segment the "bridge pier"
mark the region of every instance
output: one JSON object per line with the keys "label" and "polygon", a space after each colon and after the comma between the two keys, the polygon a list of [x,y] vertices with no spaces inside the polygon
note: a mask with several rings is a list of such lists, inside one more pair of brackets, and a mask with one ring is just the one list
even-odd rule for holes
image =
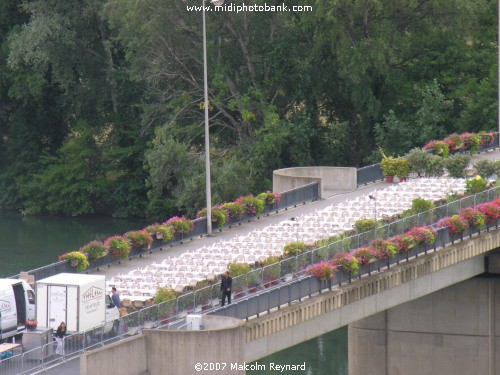
{"label": "bridge pier", "polygon": [[461,374],[488,375],[500,374],[500,277],[491,275],[487,277],[478,277],[464,281],[420,298],[350,324],[348,329],[349,375],[371,374],[376,375],[415,375],[428,374],[451,375]]}

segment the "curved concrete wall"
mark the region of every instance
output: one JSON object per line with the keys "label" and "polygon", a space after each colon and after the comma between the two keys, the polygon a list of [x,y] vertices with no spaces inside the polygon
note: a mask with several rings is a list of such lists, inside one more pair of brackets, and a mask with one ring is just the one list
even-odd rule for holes
{"label": "curved concrete wall", "polygon": [[273,171],[273,191],[278,192],[284,192],[314,182],[318,181],[320,186],[320,199],[324,196],[323,189],[334,190],[354,190],[357,186],[357,172],[356,168],[344,167],[322,167],[301,167],[281,169]]}
{"label": "curved concrete wall", "polygon": [[500,374],[500,298],[500,280],[492,278],[473,278],[416,300],[399,306],[349,325],[349,375],[373,374],[396,375],[402,374],[409,375],[433,374],[448,375],[464,374],[487,375]]}
{"label": "curved concrete wall", "polygon": [[[235,363],[243,365],[245,345],[244,334],[244,321],[234,318],[203,315],[202,322],[204,329],[187,331],[183,330],[175,331],[155,329],[143,330],[143,335],[109,345],[99,349],[87,352],[80,357],[80,375],[112,374],[129,375],[181,375],[201,373],[218,374],[232,374],[239,373],[230,366]],[[202,369],[197,371],[196,364],[202,364]]]}

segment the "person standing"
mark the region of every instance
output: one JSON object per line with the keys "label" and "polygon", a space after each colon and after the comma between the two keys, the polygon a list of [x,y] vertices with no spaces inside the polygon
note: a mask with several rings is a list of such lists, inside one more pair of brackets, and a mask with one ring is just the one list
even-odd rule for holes
{"label": "person standing", "polygon": [[111,296],[113,303],[114,304],[116,308],[120,308],[120,294],[117,292],[116,287],[112,287],[112,296]]}
{"label": "person standing", "polygon": [[222,275],[221,281],[222,301],[221,305],[224,306],[225,304],[226,296],[228,300],[228,304],[232,303],[231,302],[232,279],[228,271],[227,270],[223,276]]}
{"label": "person standing", "polygon": [[66,326],[64,322],[61,322],[57,329],[55,336],[55,339],[57,343],[56,354],[63,355],[65,354],[64,349],[64,337],[66,334]]}

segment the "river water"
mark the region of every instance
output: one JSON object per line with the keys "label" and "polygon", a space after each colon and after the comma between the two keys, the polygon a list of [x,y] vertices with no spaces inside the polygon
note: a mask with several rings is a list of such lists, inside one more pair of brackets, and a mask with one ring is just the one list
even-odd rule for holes
{"label": "river water", "polygon": [[[0,278],[11,276],[17,274],[21,271],[28,271],[58,261],[58,256],[64,252],[77,250],[83,245],[92,240],[103,240],[111,235],[122,234],[127,231],[141,229],[148,224],[137,220],[120,220],[103,217],[72,218],[48,216],[23,216],[12,213],[0,213]],[[342,328],[257,361],[260,366],[258,371],[247,371],[248,375],[276,374],[276,370],[272,368],[270,364],[281,365],[290,365],[305,364],[306,371],[284,371],[280,374],[335,375],[347,375],[347,328]]]}

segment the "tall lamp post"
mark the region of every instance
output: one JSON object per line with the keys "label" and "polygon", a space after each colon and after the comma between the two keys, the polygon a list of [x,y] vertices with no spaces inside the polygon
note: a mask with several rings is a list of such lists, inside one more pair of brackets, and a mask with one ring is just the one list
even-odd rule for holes
{"label": "tall lamp post", "polygon": [[[206,28],[205,5],[205,0],[202,0],[202,10],[203,56],[204,92],[204,106],[205,128],[205,161],[206,181],[206,185],[207,229],[207,236],[212,235],[211,204],[211,185],[210,162],[209,133],[209,113],[208,90],[207,56]],[[223,4],[225,0],[211,0],[210,3],[219,6]]]}
{"label": "tall lamp post", "polygon": [[369,199],[374,201],[374,221],[375,219],[374,226],[374,239],[378,238],[377,237],[377,212],[376,199],[375,195],[371,194],[369,195]]}
{"label": "tall lamp post", "polygon": [[296,224],[292,225],[296,227],[295,233],[296,231],[296,241],[298,245],[299,239],[298,231],[299,223],[299,219],[296,217],[292,217],[290,220],[294,222]]}

